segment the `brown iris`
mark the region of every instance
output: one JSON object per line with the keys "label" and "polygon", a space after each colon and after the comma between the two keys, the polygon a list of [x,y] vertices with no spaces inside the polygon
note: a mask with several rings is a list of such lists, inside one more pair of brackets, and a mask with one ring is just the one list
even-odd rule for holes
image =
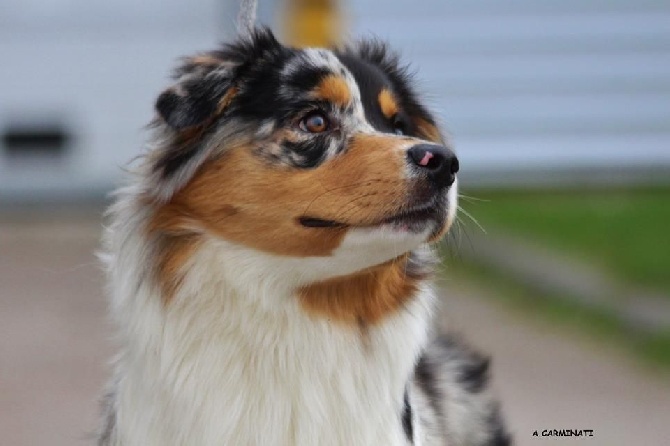
{"label": "brown iris", "polygon": [[329,123],[328,119],[323,112],[317,111],[313,111],[308,114],[301,120],[299,125],[301,130],[312,133],[321,133],[329,129]]}

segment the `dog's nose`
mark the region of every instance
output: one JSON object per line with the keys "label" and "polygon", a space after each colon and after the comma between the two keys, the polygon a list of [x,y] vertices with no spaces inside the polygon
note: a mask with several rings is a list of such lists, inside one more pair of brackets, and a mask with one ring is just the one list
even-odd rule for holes
{"label": "dog's nose", "polygon": [[450,150],[443,146],[432,144],[419,144],[412,147],[408,150],[407,155],[411,163],[420,168],[423,172],[427,173],[428,177],[439,187],[447,187],[452,185],[455,180],[455,175],[459,169],[459,163],[455,154]]}

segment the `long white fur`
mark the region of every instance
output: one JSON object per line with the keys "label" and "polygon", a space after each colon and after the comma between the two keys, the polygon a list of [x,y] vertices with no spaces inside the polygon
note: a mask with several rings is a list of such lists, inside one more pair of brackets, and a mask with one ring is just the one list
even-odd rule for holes
{"label": "long white fur", "polygon": [[[106,236],[106,261],[111,283],[111,309],[118,326],[122,350],[116,362],[113,427],[108,434],[108,444],[116,446],[215,445],[407,445],[400,420],[404,393],[419,355],[426,343],[433,293],[426,284],[406,308],[363,333],[354,328],[306,314],[297,303],[295,292],[300,285],[351,272],[386,261],[423,244],[430,230],[412,235],[387,228],[352,231],[330,258],[289,258],[263,253],[203,234],[206,240],[185,267],[186,277],[168,306],[164,304],[152,274],[154,247],[144,234],[150,211],[137,199],[145,189],[141,180],[119,193]],[[455,209],[456,187],[449,194],[450,217]]]}

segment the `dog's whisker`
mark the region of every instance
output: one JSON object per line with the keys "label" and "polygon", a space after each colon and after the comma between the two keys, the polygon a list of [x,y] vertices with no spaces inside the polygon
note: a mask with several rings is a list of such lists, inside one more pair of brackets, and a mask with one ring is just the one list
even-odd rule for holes
{"label": "dog's whisker", "polygon": [[472,252],[475,249],[470,236],[467,229],[468,229],[467,225],[461,220],[459,220],[461,228],[462,228],[462,232],[461,232],[467,241],[469,246],[469,248]]}
{"label": "dog's whisker", "polygon": [[460,212],[471,220],[485,235],[487,232],[484,228],[471,214],[466,211],[460,206],[458,206],[458,208],[459,212]]}
{"label": "dog's whisker", "polygon": [[492,200],[471,196],[460,193],[458,195],[459,198],[471,203],[476,202],[489,202]]}

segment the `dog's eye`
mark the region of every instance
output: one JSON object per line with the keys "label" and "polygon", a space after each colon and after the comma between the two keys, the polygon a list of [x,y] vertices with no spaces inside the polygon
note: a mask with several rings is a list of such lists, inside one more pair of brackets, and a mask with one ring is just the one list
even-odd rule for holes
{"label": "dog's eye", "polygon": [[328,119],[324,113],[319,111],[313,111],[308,114],[302,118],[299,124],[300,129],[306,132],[313,133],[320,133],[324,132],[329,129],[330,124]]}
{"label": "dog's eye", "polygon": [[406,133],[406,128],[405,124],[402,120],[397,114],[393,119],[392,124],[393,129],[395,134],[398,135],[405,135]]}

